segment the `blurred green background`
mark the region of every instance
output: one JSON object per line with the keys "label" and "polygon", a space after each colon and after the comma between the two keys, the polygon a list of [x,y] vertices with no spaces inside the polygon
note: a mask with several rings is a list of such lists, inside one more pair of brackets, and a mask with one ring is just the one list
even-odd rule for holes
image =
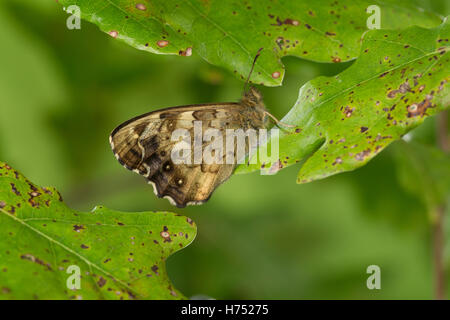
{"label": "blurred green background", "polygon": [[[168,259],[168,271],[176,287],[188,296],[203,295],[221,299],[386,299],[401,298],[412,299],[433,297],[433,271],[429,218],[422,200],[404,190],[398,181],[397,142],[362,169],[305,185],[295,184],[298,167],[290,167],[273,176],[262,176],[258,174],[236,175],[218,189],[206,205],[184,209],[173,208],[166,200],[157,199],[144,179],[122,168],[113,156],[108,143],[108,135],[116,125],[134,116],[164,107],[188,104],[239,100],[244,84],[232,75],[208,64],[197,56],[186,57],[154,55],[136,50],[111,38],[89,23],[82,21],[81,30],[67,30],[66,24],[67,15],[56,1],[14,0],[1,0],[0,8],[0,159],[9,163],[39,185],[52,185],[59,189],[68,205],[75,209],[88,211],[98,204],[125,211],[169,210],[191,217],[198,224],[198,237],[191,245]],[[336,74],[351,64],[319,64],[288,57],[283,60],[287,69],[283,87],[262,89],[268,109],[280,119],[295,103],[300,85],[317,76]],[[373,264],[381,266],[381,290],[368,290],[366,286],[366,268]],[[449,0],[436,1],[417,1],[420,6],[444,15],[450,14]],[[416,134],[423,141],[434,145],[435,119],[428,119]],[[447,275],[450,270],[448,246],[445,257]]]}

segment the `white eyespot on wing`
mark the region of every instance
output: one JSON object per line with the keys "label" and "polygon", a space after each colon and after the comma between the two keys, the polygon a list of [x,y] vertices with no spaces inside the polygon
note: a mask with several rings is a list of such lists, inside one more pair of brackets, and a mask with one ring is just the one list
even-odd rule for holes
{"label": "white eyespot on wing", "polygon": [[[169,195],[165,195],[163,198],[168,200],[169,201],[171,205],[178,207],[182,207],[181,204],[177,204],[175,200],[171,197]],[[188,206],[195,205],[199,205],[203,204],[208,200],[205,200],[201,201],[190,201],[185,204]],[[153,191],[156,196],[159,196],[156,185],[153,181],[148,180],[148,184],[151,184],[153,188]]]}
{"label": "white eyespot on wing", "polygon": [[156,196],[158,196],[158,192],[156,186],[156,185],[153,181],[149,180],[148,179],[148,184],[151,184],[153,188],[153,191]]}
{"label": "white eyespot on wing", "polygon": [[112,135],[110,135],[109,138],[110,145],[112,149],[113,150],[114,150],[114,146],[115,148],[113,140]]}
{"label": "white eyespot on wing", "polygon": [[136,139],[138,147],[140,148],[141,152],[141,163],[143,163],[145,158],[145,149],[142,145],[140,140],[139,139],[139,135]]}
{"label": "white eyespot on wing", "polygon": [[174,199],[167,195],[162,198],[169,200],[170,204],[171,202],[171,205],[179,207],[178,206],[178,205],[175,201]]}
{"label": "white eyespot on wing", "polygon": [[147,179],[150,175],[150,169],[149,165],[145,164],[147,163],[142,163],[145,168],[146,168],[147,172],[144,174],[142,175],[145,176]]}
{"label": "white eyespot on wing", "polygon": [[[159,194],[157,190],[156,184],[152,181],[148,180],[148,183],[152,185],[154,194],[157,196],[159,196]],[[171,204],[171,205],[179,207],[177,206],[179,206],[175,201],[174,199],[167,195],[162,198],[168,199]]]}

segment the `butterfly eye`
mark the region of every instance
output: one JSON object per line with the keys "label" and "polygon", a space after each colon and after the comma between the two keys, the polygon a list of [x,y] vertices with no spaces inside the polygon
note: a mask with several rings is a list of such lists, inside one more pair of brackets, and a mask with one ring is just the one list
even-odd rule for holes
{"label": "butterfly eye", "polygon": [[177,184],[180,186],[183,185],[183,181],[184,183],[183,178],[182,180],[181,178],[177,180]]}

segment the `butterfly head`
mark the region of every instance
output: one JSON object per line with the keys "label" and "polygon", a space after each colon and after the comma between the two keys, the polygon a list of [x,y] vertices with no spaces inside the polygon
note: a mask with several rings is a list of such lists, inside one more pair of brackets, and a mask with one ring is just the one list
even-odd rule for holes
{"label": "butterfly head", "polygon": [[242,100],[242,104],[249,107],[256,106],[254,107],[259,106],[264,107],[264,105],[262,95],[259,90],[254,87],[250,87],[249,90],[245,91]]}
{"label": "butterfly head", "polygon": [[248,91],[244,92],[244,94],[241,100],[241,104],[246,108],[245,115],[245,119],[247,119],[249,127],[258,128],[268,128],[270,125],[270,121],[267,116],[268,112],[265,108],[262,95],[260,91],[254,87],[250,87]]}

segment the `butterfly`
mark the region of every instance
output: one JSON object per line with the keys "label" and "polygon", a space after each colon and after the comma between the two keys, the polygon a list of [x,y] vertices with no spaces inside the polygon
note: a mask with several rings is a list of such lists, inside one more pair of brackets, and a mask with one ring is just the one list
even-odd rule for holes
{"label": "butterfly", "polygon": [[[194,163],[189,161],[185,163],[175,163],[173,156],[174,149],[177,143],[172,138],[176,130],[184,130],[194,136],[194,122],[200,123],[203,130],[214,129],[219,131],[223,136],[227,130],[267,129],[271,124],[270,118],[276,120],[265,108],[261,94],[255,87],[250,87],[244,94],[240,102],[202,104],[171,107],[147,113],[129,120],[121,124],[113,130],[110,136],[110,142],[113,153],[122,166],[143,176],[153,186],[155,194],[159,197],[167,198],[173,205],[182,208],[188,205],[204,203],[210,198],[215,189],[230,177],[237,165],[237,161],[225,161],[213,163]],[[261,51],[261,48],[255,57],[246,85],[247,85],[255,63]],[[203,143],[202,148],[207,147]],[[191,139],[188,144],[193,143]],[[246,152],[249,150],[247,145]]]}

